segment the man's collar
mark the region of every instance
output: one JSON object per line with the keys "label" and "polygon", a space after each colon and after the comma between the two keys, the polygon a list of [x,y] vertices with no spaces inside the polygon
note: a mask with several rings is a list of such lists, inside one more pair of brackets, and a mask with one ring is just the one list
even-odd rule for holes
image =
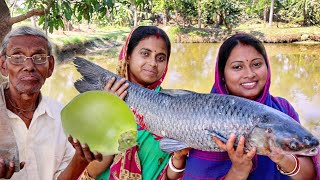
{"label": "man's collar", "polygon": [[[54,119],[54,116],[52,112],[52,108],[50,108],[50,104],[48,98],[42,96],[42,94],[40,91],[39,103],[33,115],[33,118],[36,118],[46,113],[53,119]],[[4,84],[3,82],[3,90],[8,89],[9,87],[9,82],[5,82]]]}

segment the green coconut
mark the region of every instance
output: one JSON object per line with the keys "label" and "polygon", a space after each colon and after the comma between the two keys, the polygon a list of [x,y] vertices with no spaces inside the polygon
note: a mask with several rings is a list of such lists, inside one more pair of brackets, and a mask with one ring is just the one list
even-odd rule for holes
{"label": "green coconut", "polygon": [[82,143],[87,143],[91,151],[96,151],[101,153],[104,155],[110,155],[122,152],[136,144],[137,128],[133,114],[125,102],[118,97],[105,91],[89,91],[80,94],[71,100],[63,109],[61,113],[62,124],[66,134],[70,134],[74,138],[78,139]]}

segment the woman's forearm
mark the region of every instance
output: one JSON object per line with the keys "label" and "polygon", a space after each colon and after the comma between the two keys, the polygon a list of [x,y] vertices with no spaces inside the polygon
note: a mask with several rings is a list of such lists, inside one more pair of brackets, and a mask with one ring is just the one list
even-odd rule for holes
{"label": "woman's forearm", "polygon": [[[187,156],[178,157],[172,156],[169,160],[167,171],[167,178],[171,180],[172,179],[178,179],[183,176],[183,174],[186,164],[186,158]],[[180,171],[182,172],[179,172]]]}
{"label": "woman's forearm", "polygon": [[59,175],[57,179],[59,180],[63,180],[78,179],[78,178],[85,169],[89,163],[88,162],[88,161],[84,159],[79,157],[80,156],[74,156],[72,160],[70,162],[66,169]]}
{"label": "woman's forearm", "polygon": [[300,165],[300,169],[298,173],[290,178],[292,178],[294,180],[311,180],[316,179],[316,173],[314,165],[312,159],[309,157],[298,157]]}

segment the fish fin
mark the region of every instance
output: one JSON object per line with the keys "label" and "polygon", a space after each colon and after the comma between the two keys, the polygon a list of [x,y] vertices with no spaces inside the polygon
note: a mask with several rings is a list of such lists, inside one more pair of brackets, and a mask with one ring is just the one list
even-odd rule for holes
{"label": "fish fin", "polygon": [[228,139],[214,131],[215,130],[208,130],[207,128],[206,132],[207,130],[207,134],[209,134],[217,138],[221,141],[225,143],[227,143]]}
{"label": "fish fin", "polygon": [[79,57],[75,57],[74,59],[73,57],[73,62],[78,72],[82,75],[82,79],[77,81],[74,85],[76,89],[80,92],[84,92],[90,90],[102,90],[104,87],[107,81],[107,79],[102,79],[104,78],[103,74],[109,74],[110,77],[118,77],[115,74],[83,58]]}
{"label": "fish fin", "polygon": [[82,93],[83,92],[90,91],[94,89],[99,89],[99,87],[97,85],[91,84],[87,81],[83,79],[79,80],[77,80],[74,84],[75,88],[79,91],[78,92]]}
{"label": "fish fin", "polygon": [[160,141],[160,149],[165,152],[169,154],[174,152],[180,150],[190,147],[190,146],[187,145],[187,144],[180,141],[179,141],[172,139],[166,138],[162,138]]}
{"label": "fish fin", "polygon": [[163,89],[159,92],[165,94],[172,96],[177,96],[184,95],[194,93],[196,93],[191,91],[186,90],[174,89]]}
{"label": "fish fin", "polygon": [[[217,133],[213,130],[207,130],[208,134],[212,135],[212,136],[216,137],[221,141],[226,144],[228,140],[227,138]],[[235,149],[238,145],[238,143],[237,138],[234,144]],[[245,145],[244,150],[245,152],[249,152],[248,146],[247,148]]]}

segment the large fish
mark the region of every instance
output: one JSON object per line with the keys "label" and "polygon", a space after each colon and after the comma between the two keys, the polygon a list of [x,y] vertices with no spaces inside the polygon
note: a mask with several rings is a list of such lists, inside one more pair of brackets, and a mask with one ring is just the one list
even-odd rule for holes
{"label": "large fish", "polygon": [[[160,142],[161,148],[166,152],[172,152],[186,147],[190,147],[201,150],[208,151],[222,151],[215,143],[212,137],[213,135],[225,142],[231,133],[236,133],[238,142],[240,135],[244,136],[246,140],[245,145],[246,150],[250,150],[253,146],[257,148],[257,154],[265,155],[273,150],[282,151],[285,153],[307,155],[312,156],[317,154],[317,148],[319,141],[310,133],[292,118],[285,114],[279,111],[259,103],[242,98],[228,95],[208,94],[203,94],[189,91],[179,90],[165,90],[158,92],[141,87],[128,81],[129,84],[128,91],[125,101],[136,115],[136,122],[144,129],[149,131],[154,134],[163,138]],[[90,62],[82,58],[76,57],[74,63],[77,69],[82,74],[82,79],[75,81],[75,87],[79,92],[83,92],[93,90],[103,90],[106,84],[111,77],[115,77],[118,81],[121,77]]]}
{"label": "large fish", "polygon": [[11,127],[10,120],[8,116],[6,106],[4,101],[2,100],[4,99],[0,94],[0,157],[4,159],[7,166],[8,168],[9,164],[9,160],[13,160],[15,164],[15,172],[17,172],[20,170],[19,157],[19,153],[17,143],[13,131]]}

